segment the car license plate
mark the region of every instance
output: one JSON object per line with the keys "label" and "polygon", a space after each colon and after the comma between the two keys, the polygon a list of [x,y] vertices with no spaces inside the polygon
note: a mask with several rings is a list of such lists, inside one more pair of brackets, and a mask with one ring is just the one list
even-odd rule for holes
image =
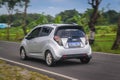
{"label": "car license plate", "polygon": [[69,42],[68,45],[70,48],[79,47],[80,47],[80,42]]}

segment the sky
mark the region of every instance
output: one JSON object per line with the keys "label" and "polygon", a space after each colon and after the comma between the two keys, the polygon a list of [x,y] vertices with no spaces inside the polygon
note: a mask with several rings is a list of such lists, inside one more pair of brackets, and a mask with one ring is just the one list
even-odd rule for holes
{"label": "sky", "polygon": [[[27,13],[40,13],[49,14],[53,16],[54,16],[62,11],[66,10],[75,9],[81,13],[85,12],[88,8],[92,8],[91,7],[88,3],[88,0],[29,0],[31,1],[30,3],[27,11],[29,12]],[[118,12],[120,12],[120,0],[102,0],[101,5],[100,3],[100,7],[99,9],[105,8],[105,10],[111,10],[109,9],[116,10]],[[0,14],[4,14],[7,13],[5,7],[1,8],[0,9]]]}

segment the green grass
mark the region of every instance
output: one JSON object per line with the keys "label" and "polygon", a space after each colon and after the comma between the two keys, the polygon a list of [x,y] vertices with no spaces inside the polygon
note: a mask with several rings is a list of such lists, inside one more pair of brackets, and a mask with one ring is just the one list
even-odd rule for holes
{"label": "green grass", "polygon": [[111,50],[112,46],[116,36],[115,34],[109,34],[101,35],[100,34],[96,35],[95,39],[96,38],[95,42],[92,46],[93,51],[99,52],[103,52],[116,54],[120,54],[120,48],[116,50]]}
{"label": "green grass", "polygon": [[[9,39],[10,37],[9,41],[20,41],[20,38],[21,40],[24,36],[23,32],[21,27],[16,27],[18,28],[15,27],[13,27],[9,29],[9,33],[10,33],[9,37],[10,35]],[[7,30],[8,29],[0,29],[0,40],[7,40],[6,38],[7,34],[6,36]]]}

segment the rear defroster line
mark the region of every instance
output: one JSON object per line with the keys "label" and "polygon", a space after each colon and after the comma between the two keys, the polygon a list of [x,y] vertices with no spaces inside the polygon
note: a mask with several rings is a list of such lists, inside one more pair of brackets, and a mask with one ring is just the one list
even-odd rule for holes
{"label": "rear defroster line", "polygon": [[71,77],[61,74],[50,71],[39,68],[28,65],[18,62],[7,59],[0,57],[0,59],[5,61],[8,62],[22,66],[29,67],[27,68],[32,68],[32,69],[44,72],[54,75],[65,78],[71,80],[80,80],[72,77]]}

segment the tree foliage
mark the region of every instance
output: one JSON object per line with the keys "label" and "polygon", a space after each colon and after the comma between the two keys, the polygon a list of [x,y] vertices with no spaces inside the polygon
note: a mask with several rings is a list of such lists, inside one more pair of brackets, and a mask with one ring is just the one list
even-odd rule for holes
{"label": "tree foliage", "polygon": [[75,15],[79,15],[79,12],[74,9],[70,10],[66,10],[62,12],[61,12],[55,16],[61,16],[61,19],[63,23],[77,23],[75,21],[71,21],[74,16]]}
{"label": "tree foliage", "polygon": [[[66,22],[69,23],[76,23],[80,25],[85,26],[87,27],[88,25],[89,20],[90,16],[92,13],[93,9],[88,9],[83,13],[79,13],[76,15],[74,15],[70,18],[66,18],[66,21],[64,22],[62,16],[61,18],[61,22],[64,23]],[[108,15],[111,14],[113,14],[110,12],[112,11],[110,10],[105,12],[103,11],[98,11],[102,14],[100,14],[100,18],[98,19],[96,25],[104,25],[117,24],[117,22],[118,22],[116,18],[118,18],[120,14],[120,13],[115,11],[115,10],[111,10],[113,11],[115,12],[113,16]],[[23,20],[23,16],[22,13],[18,12],[14,14],[13,13],[12,20],[13,25],[12,26],[14,27],[21,26]],[[41,14],[35,13],[28,13],[27,16],[26,23],[27,21],[26,25],[27,25],[34,21],[39,19]],[[57,15],[54,17],[50,15],[42,15],[45,16],[48,21],[48,23],[54,23],[56,18],[58,17]],[[2,14],[4,15],[0,15],[0,23],[7,23],[8,21],[8,15],[6,14]],[[63,16],[65,15],[60,15]],[[111,21],[112,19],[112,23]],[[109,14],[108,13],[109,11]]]}
{"label": "tree foliage", "polygon": [[119,13],[114,10],[111,10],[104,12],[103,15],[107,22],[108,21],[107,25],[108,24],[116,24],[118,22],[118,18],[120,14],[120,13]]}
{"label": "tree foliage", "polygon": [[27,27],[32,28],[38,25],[43,24],[47,24],[48,22],[48,20],[46,16],[42,14],[39,14],[38,19],[34,20],[27,25]]}
{"label": "tree foliage", "polygon": [[54,22],[55,23],[62,23],[61,18],[61,16],[59,15],[55,17]]}

